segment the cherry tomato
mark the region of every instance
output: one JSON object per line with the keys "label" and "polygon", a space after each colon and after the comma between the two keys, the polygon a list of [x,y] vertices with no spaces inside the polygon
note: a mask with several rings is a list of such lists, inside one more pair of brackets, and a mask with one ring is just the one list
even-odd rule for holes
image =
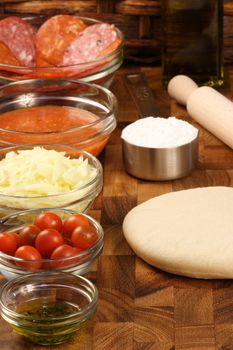
{"label": "cherry tomato", "polygon": [[[71,246],[67,244],[62,244],[64,245],[61,245],[54,250],[51,255],[51,259],[58,259],[71,257],[77,254],[82,251],[82,249],[74,247]],[[75,259],[70,259],[66,261],[55,261],[51,263],[51,266],[56,267],[61,267],[69,265],[74,263],[78,261],[80,259],[78,258],[73,258]]]}
{"label": "cherry tomato", "polygon": [[6,254],[10,255],[14,255],[18,245],[17,236],[16,238],[15,234],[8,232],[3,232],[1,233],[0,234],[0,251]]}
{"label": "cherry tomato", "polygon": [[82,225],[84,226],[79,226],[73,231],[71,239],[74,246],[78,247],[82,249],[86,249],[90,247],[96,242],[99,237],[99,236],[96,230],[93,226],[87,225]]}
{"label": "cherry tomato", "polygon": [[56,214],[51,212],[43,212],[36,216],[36,217],[34,221],[34,225],[38,226],[41,230],[48,229],[46,228],[51,228],[56,230],[60,232],[62,231],[62,228],[63,226],[61,218]]}
{"label": "cherry tomato", "polygon": [[37,236],[40,232],[41,230],[37,226],[32,224],[32,225],[27,226],[25,227],[21,230],[20,231],[18,236],[20,245],[29,245],[34,246],[35,242],[35,240]]}
{"label": "cherry tomato", "polygon": [[15,232],[10,232],[11,235],[15,236],[17,242],[17,246],[18,248],[21,244],[20,243],[19,234]]}
{"label": "cherry tomato", "polygon": [[29,261],[15,261],[16,265],[27,268],[28,269],[40,269],[41,265],[41,259],[42,259],[41,255],[37,249],[33,247],[28,245],[23,245],[25,246],[21,246],[16,250],[15,255],[15,257],[27,260]]}
{"label": "cherry tomato", "polygon": [[42,257],[49,258],[51,255],[54,249],[63,244],[64,244],[64,239],[60,232],[54,229],[50,228],[41,231],[37,236],[35,242],[35,246],[42,256]]}
{"label": "cherry tomato", "polygon": [[77,254],[83,251],[84,250],[78,247],[73,247],[73,249],[75,253],[76,254]]}
{"label": "cherry tomato", "polygon": [[84,225],[89,225],[89,223],[88,219],[84,216],[80,214],[73,214],[64,220],[63,227],[63,232],[65,237],[71,238],[72,234],[72,233],[77,226]]}

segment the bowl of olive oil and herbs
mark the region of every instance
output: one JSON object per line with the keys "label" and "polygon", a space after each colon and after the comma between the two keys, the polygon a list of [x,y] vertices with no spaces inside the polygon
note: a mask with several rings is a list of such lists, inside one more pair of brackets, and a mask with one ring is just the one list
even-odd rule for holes
{"label": "bowl of olive oil and herbs", "polygon": [[41,274],[31,274],[19,277],[8,282],[3,286],[0,298],[0,307],[1,315],[5,321],[9,323],[16,333],[22,336],[31,342],[42,345],[51,345],[60,344],[66,342],[76,333],[81,332],[95,312],[98,298],[98,292],[93,283],[84,277],[62,272],[46,272]]}

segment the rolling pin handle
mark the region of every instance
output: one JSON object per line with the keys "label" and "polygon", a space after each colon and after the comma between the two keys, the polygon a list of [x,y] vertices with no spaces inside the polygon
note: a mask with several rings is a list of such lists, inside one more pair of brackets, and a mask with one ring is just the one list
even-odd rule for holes
{"label": "rolling pin handle", "polygon": [[192,79],[187,76],[183,75],[177,75],[170,80],[168,84],[168,94],[173,98],[179,103],[183,105],[186,105],[189,97],[192,93],[192,92],[198,88],[198,86]]}
{"label": "rolling pin handle", "polygon": [[211,87],[205,86],[198,87],[194,81],[188,77],[183,75],[178,75],[171,79],[168,85],[168,94],[179,103],[186,105],[187,112],[193,119],[223,142],[233,149],[233,105],[232,101]]}

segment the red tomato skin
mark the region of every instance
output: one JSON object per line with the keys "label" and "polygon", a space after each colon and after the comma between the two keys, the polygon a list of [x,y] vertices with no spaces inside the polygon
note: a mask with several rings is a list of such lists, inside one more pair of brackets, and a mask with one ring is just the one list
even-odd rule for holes
{"label": "red tomato skin", "polygon": [[56,214],[51,212],[43,212],[41,213],[35,217],[34,222],[34,224],[42,230],[50,228],[54,229],[62,233],[63,225],[61,218]]}
{"label": "red tomato skin", "polygon": [[14,233],[7,232],[3,232],[1,233],[0,234],[0,251],[4,253],[12,256],[14,255],[17,248],[18,244],[17,238]]}
{"label": "red tomato skin", "polygon": [[37,236],[35,242],[35,246],[36,248],[44,258],[50,258],[51,255],[54,249],[63,244],[64,244],[64,239],[61,233],[54,229],[50,228],[41,231]]}
{"label": "red tomato skin", "polygon": [[32,260],[30,261],[16,261],[15,264],[19,266],[24,267],[31,270],[32,269],[40,269],[42,264],[41,261],[42,258],[41,255],[38,250],[34,247],[27,245],[23,245],[25,246],[21,246],[16,250],[15,255],[15,257],[23,259]]}
{"label": "red tomato skin", "polygon": [[80,214],[73,214],[64,220],[63,225],[63,233],[65,237],[70,238],[71,238],[72,234],[72,233],[77,226],[84,225],[89,225],[89,223],[88,219],[84,216]]}
{"label": "red tomato skin", "polygon": [[[71,257],[77,254],[82,251],[80,248],[73,247],[67,244],[63,244],[55,249],[52,253],[50,258],[53,259],[59,259]],[[77,258],[73,258],[75,259],[70,259],[67,261],[57,261],[51,262],[51,266],[55,268],[67,266],[72,264],[81,259]]]}
{"label": "red tomato skin", "polygon": [[16,232],[10,232],[10,234],[14,235],[16,239],[17,243],[17,249],[21,244],[20,243],[19,234]]}
{"label": "red tomato skin", "polygon": [[84,250],[78,247],[74,247],[73,245],[73,249],[75,252],[75,254],[77,254],[83,251]]}
{"label": "red tomato skin", "polygon": [[25,227],[21,230],[19,232],[18,236],[19,240],[19,244],[22,245],[29,245],[34,246],[35,244],[35,240],[37,236],[40,232],[41,231],[40,228],[33,224]]}
{"label": "red tomato skin", "polygon": [[77,247],[78,247],[84,250],[89,248],[90,247],[98,240],[99,236],[96,229],[92,226],[88,225],[82,225],[84,226],[79,226],[73,231],[71,239],[74,246]]}

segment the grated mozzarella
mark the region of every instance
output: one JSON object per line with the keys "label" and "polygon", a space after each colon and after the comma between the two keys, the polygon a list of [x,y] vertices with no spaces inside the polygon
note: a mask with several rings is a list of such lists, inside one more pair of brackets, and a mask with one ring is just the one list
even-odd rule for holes
{"label": "grated mozzarella", "polygon": [[[36,208],[42,205],[46,207],[65,205],[71,201],[77,200],[77,197],[81,197],[89,190],[84,186],[91,182],[97,175],[97,170],[85,159],[81,156],[78,158],[72,159],[63,152],[59,152],[54,150],[48,150],[42,147],[34,147],[32,150],[26,150],[12,151],[6,154],[5,158],[0,161],[0,193],[6,197],[0,199],[0,204],[8,205],[7,201],[10,200],[9,206],[13,206],[25,208],[25,203],[27,202],[26,208]],[[14,203],[12,204],[12,199],[8,199],[7,195],[12,196],[25,197],[21,199],[14,198]],[[67,195],[59,199],[52,196],[60,194]],[[37,197],[46,197],[42,199]],[[30,201],[26,200],[30,197]]]}

